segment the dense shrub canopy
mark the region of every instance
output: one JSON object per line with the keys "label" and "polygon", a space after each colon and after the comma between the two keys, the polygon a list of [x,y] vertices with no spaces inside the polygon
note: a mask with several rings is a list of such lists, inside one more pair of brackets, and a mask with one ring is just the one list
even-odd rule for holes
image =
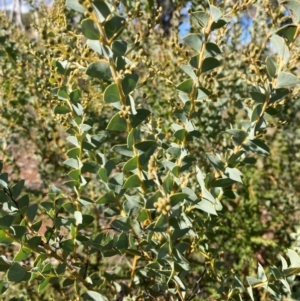
{"label": "dense shrub canopy", "polygon": [[150,1],[58,0],[49,7],[35,6],[24,21],[24,29],[9,21],[5,14],[1,14],[0,49],[1,163],[0,190],[0,292],[4,300],[213,300],[298,300],[300,296],[298,276],[300,270],[298,213],[300,191],[299,184],[300,104],[299,99],[300,1],[286,1],[280,4],[262,0],[232,1]]}

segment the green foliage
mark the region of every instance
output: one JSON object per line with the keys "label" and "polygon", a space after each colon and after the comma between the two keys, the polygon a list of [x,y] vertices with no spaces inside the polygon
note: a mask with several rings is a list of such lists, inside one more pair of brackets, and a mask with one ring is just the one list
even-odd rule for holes
{"label": "green foliage", "polygon": [[[5,300],[50,300],[55,299],[96,300],[264,300],[299,299],[299,290],[295,289],[300,268],[298,224],[299,173],[298,169],[299,145],[299,69],[299,1],[285,1],[276,8],[266,1],[229,2],[217,4],[192,2],[190,32],[179,41],[179,15],[184,3],[176,1],[171,38],[165,38],[159,26],[162,8],[154,9],[152,1],[124,1],[120,3],[101,0],[89,1],[68,0],[65,4],[58,2],[51,8],[41,8],[35,28],[39,33],[39,38],[25,36],[2,16],[5,27],[1,35],[1,70],[2,148],[3,154],[0,179],[0,245],[2,252],[0,259],[0,292]],[[30,175],[21,170],[23,165],[41,176],[39,187],[30,187]],[[250,42],[243,36],[242,24],[246,18],[253,20]],[[30,159],[36,158],[35,166],[26,163],[28,150]],[[292,24],[284,25],[285,18],[292,18]]]}

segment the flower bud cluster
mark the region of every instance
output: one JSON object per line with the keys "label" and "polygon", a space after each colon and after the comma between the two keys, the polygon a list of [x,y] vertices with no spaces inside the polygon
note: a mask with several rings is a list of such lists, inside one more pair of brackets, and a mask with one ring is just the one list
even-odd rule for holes
{"label": "flower bud cluster", "polygon": [[167,215],[167,214],[171,209],[170,201],[169,198],[165,197],[162,197],[158,198],[157,202],[154,203],[154,207],[155,207],[157,212],[162,214]]}
{"label": "flower bud cluster", "polygon": [[127,106],[123,105],[121,108],[121,111],[119,113],[120,117],[123,117],[127,119],[129,117],[130,107],[131,106]]}
{"label": "flower bud cluster", "polygon": [[149,179],[153,179],[154,178],[154,174],[157,172],[158,168],[156,164],[156,159],[155,155],[152,155],[149,160],[148,165],[148,175]]}
{"label": "flower bud cluster", "polygon": [[190,176],[190,173],[187,173],[187,174],[181,177],[180,178],[180,186],[182,187],[186,187],[188,184]]}

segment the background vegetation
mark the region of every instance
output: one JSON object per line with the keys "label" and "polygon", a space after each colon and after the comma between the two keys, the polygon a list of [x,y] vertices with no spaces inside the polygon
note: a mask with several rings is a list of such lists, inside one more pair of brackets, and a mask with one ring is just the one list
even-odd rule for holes
{"label": "background vegetation", "polygon": [[[186,1],[81,1],[54,2],[51,7],[33,6],[33,12],[24,18],[24,29],[9,21],[5,14],[1,14],[0,51],[1,160],[0,193],[0,291],[4,300],[300,300],[298,274],[300,270],[299,247],[299,148],[300,140],[299,63],[300,1],[286,1],[280,4],[267,1]],[[187,4],[191,7],[187,15],[183,10]],[[189,33],[182,34],[187,26]]]}

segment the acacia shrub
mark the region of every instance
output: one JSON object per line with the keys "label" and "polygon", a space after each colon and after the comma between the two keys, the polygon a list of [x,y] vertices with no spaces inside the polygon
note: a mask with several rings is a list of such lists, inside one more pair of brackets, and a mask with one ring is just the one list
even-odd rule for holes
{"label": "acacia shrub", "polygon": [[[115,298],[142,299],[190,300],[194,298],[226,300],[268,299],[291,295],[289,283],[299,271],[299,257],[295,251],[288,250],[289,266],[283,256],[278,267],[278,254],[293,244],[281,224],[293,226],[280,212],[288,212],[291,219],[295,218],[297,191],[294,184],[291,154],[275,146],[289,143],[279,126],[291,135],[295,129],[285,121],[293,122],[292,104],[298,99],[298,74],[294,67],[298,61],[298,1],[289,1],[275,8],[264,2],[249,1],[241,5],[233,3],[200,5],[192,2],[190,33],[180,41],[178,34],[180,4],[174,14],[174,31],[167,40],[156,26],[160,20],[160,9],[152,9],[144,2],[116,4],[99,0],[92,2],[67,1],[66,6],[58,2],[48,13],[41,11],[41,15],[47,17],[39,25],[41,39],[33,43],[25,42],[26,48],[10,47],[21,42],[12,34],[6,34],[2,59],[9,63],[2,80],[13,92],[4,94],[14,103],[14,108],[8,107],[4,120],[8,126],[4,139],[13,131],[21,134],[15,116],[21,116],[24,137],[34,137],[43,158],[48,158],[50,149],[58,158],[50,162],[59,172],[58,181],[49,188],[49,196],[37,199],[21,194],[25,181],[10,184],[7,173],[1,174],[1,242],[6,255],[1,257],[1,269],[5,275],[1,290],[8,299],[18,283],[20,298],[68,298],[103,300]],[[255,9],[257,16],[253,21],[252,42],[247,44],[241,37],[242,31],[239,23],[245,12]],[[27,102],[31,104],[42,123],[25,114]],[[46,128],[50,136],[39,133],[30,134],[30,128]],[[279,26],[287,14],[293,17],[293,25]],[[46,185],[56,176],[49,171],[44,178]],[[281,159],[284,166],[278,166],[275,157]],[[281,187],[273,184],[282,179]],[[254,274],[258,260],[258,273]],[[52,109],[55,115],[48,117]],[[288,199],[282,191],[289,193]]]}

